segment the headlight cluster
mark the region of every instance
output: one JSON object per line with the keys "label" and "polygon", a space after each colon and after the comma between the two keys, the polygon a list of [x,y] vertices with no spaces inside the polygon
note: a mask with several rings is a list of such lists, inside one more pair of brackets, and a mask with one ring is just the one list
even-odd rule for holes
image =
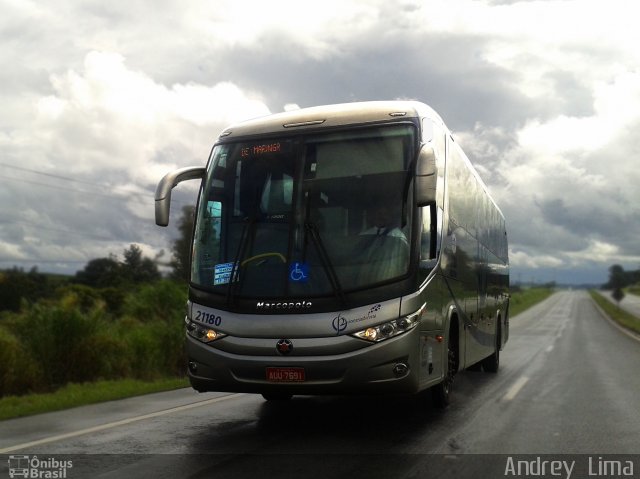
{"label": "headlight cluster", "polygon": [[203,326],[191,321],[188,317],[185,317],[186,329],[188,335],[204,343],[209,343],[225,336],[227,335],[211,328]]}
{"label": "headlight cluster", "polygon": [[410,315],[372,327],[366,329],[353,334],[353,336],[372,342],[379,342],[402,334],[414,328],[419,322],[421,316],[425,308],[426,304],[425,304],[416,312]]}

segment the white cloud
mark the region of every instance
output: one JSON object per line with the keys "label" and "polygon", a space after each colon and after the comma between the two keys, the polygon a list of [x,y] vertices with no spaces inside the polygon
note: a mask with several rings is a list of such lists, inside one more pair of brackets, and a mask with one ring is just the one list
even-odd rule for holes
{"label": "white cloud", "polygon": [[54,94],[41,98],[37,103],[36,135],[30,134],[32,146],[42,154],[55,159],[57,168],[68,168],[76,172],[123,169],[127,171],[129,176],[150,181],[159,179],[146,173],[157,175],[158,170],[182,166],[195,160],[204,163],[209,148],[216,135],[226,124],[244,118],[268,114],[269,110],[260,99],[244,92],[228,81],[209,86],[195,84],[164,86],[143,73],[129,69],[121,55],[107,52],[91,52],[86,55],[83,71],[71,71],[51,77]]}
{"label": "white cloud", "polygon": [[[322,2],[224,0],[214,3],[198,0],[185,4],[169,0],[151,4],[136,2],[126,7],[97,1],[54,0],[49,3],[6,0],[0,25],[4,34],[0,62],[13,66],[0,72],[0,94],[4,113],[0,119],[0,150],[2,162],[106,185],[112,189],[84,186],[105,196],[94,198],[76,191],[81,185],[60,183],[55,191],[37,184],[42,178],[6,180],[17,171],[0,170],[7,186],[0,193],[3,218],[18,222],[16,211],[37,211],[23,223],[0,224],[0,236],[6,256],[97,257],[126,248],[129,239],[156,250],[161,244],[140,231],[141,219],[152,218],[150,199],[144,197],[163,174],[178,166],[203,163],[218,132],[231,122],[268,113],[268,105],[287,110],[316,101],[409,97],[435,98],[443,115],[476,127],[464,132],[458,124],[450,124],[508,216],[514,267],[570,267],[584,261],[638,258],[633,241],[640,215],[637,187],[640,177],[636,162],[640,148],[636,132],[640,122],[640,32],[634,22],[638,7],[628,1],[561,0],[500,3],[474,0],[446,1],[333,0]],[[33,224],[51,228],[39,240]],[[55,229],[85,233],[70,239]],[[7,238],[28,238],[18,247]],[[110,243],[84,241],[92,235]]]}
{"label": "white cloud", "polygon": [[6,242],[0,242],[0,258],[13,258],[20,259],[25,258],[25,256],[20,245],[12,243]]}
{"label": "white cloud", "polygon": [[[231,45],[251,45],[260,48],[259,40],[265,35],[274,33],[291,39],[309,55],[315,58],[321,58],[336,52],[337,47],[346,39],[361,31],[371,28],[379,17],[377,7],[382,2],[369,0],[352,2],[341,0],[326,0],[322,2],[302,2],[295,0],[274,0],[267,2],[260,2],[241,0],[225,0],[217,3],[214,10],[206,1],[188,11],[189,23],[210,42]],[[300,51],[296,48],[286,52],[287,55],[299,55]]]}
{"label": "white cloud", "polygon": [[[0,171],[10,181],[5,192],[12,210],[3,209],[3,216],[20,226],[10,231],[11,223],[0,226],[0,237],[12,237],[14,242],[3,243],[2,257],[19,260],[42,259],[86,260],[123,249],[147,231],[153,220],[153,197],[150,191],[164,174],[180,166],[203,164],[217,135],[228,123],[270,113],[257,94],[247,93],[229,81],[208,85],[192,83],[165,86],[143,72],[129,68],[123,56],[117,53],[92,51],[87,54],[82,68],[50,75],[50,91],[42,95],[31,94],[30,106],[13,119],[12,130],[0,132],[0,147],[4,154],[3,161],[14,169]],[[159,234],[151,246],[142,241],[145,253],[165,247],[166,238]],[[64,181],[72,177],[75,182]]]}
{"label": "white cloud", "polygon": [[528,252],[520,250],[510,250],[510,263],[511,267],[532,268],[532,269],[545,268],[553,268],[565,266],[566,264],[558,257],[546,254],[538,255]]}
{"label": "white cloud", "polygon": [[640,72],[629,72],[625,71],[617,76],[609,83],[599,83],[594,90],[594,115],[586,117],[571,117],[562,115],[544,122],[536,119],[528,123],[519,133],[519,143],[526,150],[546,155],[553,154],[561,154],[568,151],[590,151],[602,147],[613,140],[623,127],[640,119]]}

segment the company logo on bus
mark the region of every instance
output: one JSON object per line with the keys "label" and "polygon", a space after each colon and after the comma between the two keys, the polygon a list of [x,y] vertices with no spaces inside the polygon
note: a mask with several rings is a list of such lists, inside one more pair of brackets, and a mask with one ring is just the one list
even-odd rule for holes
{"label": "company logo on bus", "polygon": [[340,314],[338,316],[333,319],[332,324],[333,328],[336,332],[338,334],[346,329],[348,322],[346,318]]}
{"label": "company logo on bus", "polygon": [[256,309],[261,310],[285,310],[302,309],[306,309],[311,308],[313,302],[307,301],[300,301],[296,302],[256,302]]}
{"label": "company logo on bus", "polygon": [[288,355],[293,349],[293,344],[290,340],[286,339],[282,339],[277,342],[276,347],[277,351],[281,354],[284,355]]}
{"label": "company logo on bus", "polygon": [[336,333],[338,335],[345,330],[346,330],[347,326],[351,324],[369,320],[376,318],[378,312],[382,307],[381,303],[374,306],[372,306],[366,314],[353,318],[347,318],[343,316],[343,313],[339,313],[338,316],[334,317],[332,321],[332,327]]}

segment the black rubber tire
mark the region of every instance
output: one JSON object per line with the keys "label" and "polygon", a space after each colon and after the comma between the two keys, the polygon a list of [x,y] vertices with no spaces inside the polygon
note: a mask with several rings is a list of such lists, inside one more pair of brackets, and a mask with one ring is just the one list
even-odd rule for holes
{"label": "black rubber tire", "polygon": [[432,397],[435,405],[440,408],[445,408],[450,404],[451,398],[451,391],[456,371],[457,362],[456,353],[450,345],[448,345],[447,353],[448,359],[447,369],[443,381],[432,388]]}
{"label": "black rubber tire", "polygon": [[262,395],[265,400],[270,401],[285,401],[290,400],[293,396],[292,394],[280,393],[263,393]]}
{"label": "black rubber tire", "polygon": [[494,353],[489,356],[482,361],[482,367],[485,372],[493,373],[497,373],[499,369],[500,359],[501,330],[500,324],[498,324],[496,334],[496,342],[495,346]]}

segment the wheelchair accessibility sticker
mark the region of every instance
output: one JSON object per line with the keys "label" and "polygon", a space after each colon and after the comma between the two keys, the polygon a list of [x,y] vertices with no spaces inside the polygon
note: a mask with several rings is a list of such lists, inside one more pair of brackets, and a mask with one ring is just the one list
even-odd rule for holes
{"label": "wheelchair accessibility sticker", "polygon": [[289,272],[289,277],[292,282],[301,283],[307,283],[309,276],[309,265],[306,263],[299,262],[295,262],[290,265]]}

